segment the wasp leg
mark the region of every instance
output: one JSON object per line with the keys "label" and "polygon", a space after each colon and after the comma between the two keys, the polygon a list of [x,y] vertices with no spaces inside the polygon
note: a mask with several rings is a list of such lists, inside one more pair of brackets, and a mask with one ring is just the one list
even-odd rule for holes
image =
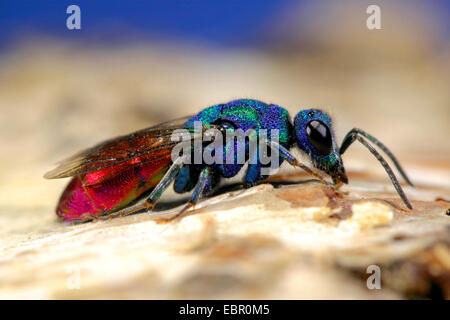
{"label": "wasp leg", "polygon": [[247,171],[244,180],[244,188],[250,188],[256,184],[257,180],[261,179],[261,166],[262,168],[261,162],[259,158],[258,145],[258,137],[256,131],[252,131],[252,132],[249,136],[249,158]]}
{"label": "wasp leg", "polygon": [[280,157],[285,160],[291,165],[295,167],[299,167],[305,171],[310,175],[318,179],[324,184],[328,186],[330,186],[330,184],[326,181],[322,175],[313,171],[308,167],[304,165],[291,154],[286,148],[282,146],[278,143],[273,141],[267,141],[268,145],[272,148],[278,150]]}
{"label": "wasp leg", "polygon": [[164,176],[146,199],[142,202],[126,208],[113,212],[106,212],[99,216],[95,216],[90,214],[85,214],[84,217],[88,219],[99,220],[107,220],[112,219],[117,217],[121,217],[133,214],[146,212],[152,210],[162,194],[174,180],[179,172],[188,156],[178,157],[171,166]]}
{"label": "wasp leg", "polygon": [[[405,204],[409,209],[414,209],[406,196],[397,179],[392,170],[388,164],[382,156],[363,138],[357,134],[360,132],[352,132],[354,133],[349,132],[349,133],[344,140],[341,147],[341,155],[347,149],[350,144],[357,140],[367,148],[375,157],[380,163],[383,167],[390,178],[397,192]],[[394,157],[393,161],[396,162]]]}
{"label": "wasp leg", "polygon": [[213,184],[213,179],[214,177],[213,172],[213,168],[207,167],[201,171],[198,182],[188,203],[175,215],[169,218],[160,218],[163,220],[170,221],[180,217],[189,209],[194,207],[199,201],[201,199],[205,196],[208,191],[210,191]]}
{"label": "wasp leg", "polygon": [[392,161],[400,174],[411,187],[413,184],[404,171],[396,158],[393,154],[384,144],[374,137],[366,132],[358,128],[354,128],[350,130],[344,138],[340,148],[340,154],[342,155],[347,149],[356,139],[359,134],[363,136],[373,143],[388,155],[388,156]]}
{"label": "wasp leg", "polygon": [[[331,186],[320,174],[313,171],[308,167],[299,161],[284,147],[278,143],[274,141],[268,140],[264,141],[263,138],[259,143],[267,143],[265,144],[282,159],[287,161],[291,165],[302,169],[312,176],[320,180],[325,185]],[[251,144],[249,164],[247,172],[245,177],[244,182],[247,187],[253,186],[256,182],[261,176],[261,172],[262,164],[260,160],[260,150],[258,150],[256,142],[255,144]],[[258,139],[258,136],[250,135],[249,137],[250,141]]]}

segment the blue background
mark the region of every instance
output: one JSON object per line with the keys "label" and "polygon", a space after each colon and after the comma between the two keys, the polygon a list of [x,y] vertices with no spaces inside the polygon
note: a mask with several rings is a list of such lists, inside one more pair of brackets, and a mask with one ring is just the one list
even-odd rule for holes
{"label": "blue background", "polygon": [[[5,47],[16,39],[25,36],[41,35],[60,36],[70,33],[71,37],[89,41],[109,43],[116,41],[134,39],[163,39],[180,38],[184,40],[202,42],[212,45],[225,46],[250,46],[259,44],[264,41],[264,35],[272,24],[276,23],[277,14],[284,12],[294,5],[297,7],[309,2],[305,0],[299,1],[288,0],[284,1],[270,0],[228,0],[224,1],[204,0],[162,0],[140,1],[90,0],[74,0],[70,1],[56,0],[27,1],[23,0],[0,0],[0,47]],[[75,33],[66,29],[66,8],[71,4],[80,5],[82,16],[82,30]],[[427,1],[447,13],[450,11],[450,1],[446,0]],[[449,35],[449,19],[447,19],[445,38]]]}

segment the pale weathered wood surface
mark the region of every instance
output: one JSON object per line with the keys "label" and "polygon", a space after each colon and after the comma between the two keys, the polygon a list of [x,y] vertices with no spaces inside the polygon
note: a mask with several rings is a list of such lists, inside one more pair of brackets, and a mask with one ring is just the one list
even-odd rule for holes
{"label": "pale weathered wood surface", "polygon": [[[179,221],[166,223],[155,221],[155,217],[143,214],[109,221],[70,226],[56,222],[48,211],[39,208],[27,209],[21,223],[13,222],[18,229],[2,233],[2,250],[0,270],[2,281],[0,292],[2,298],[286,298],[392,298],[428,296],[433,290],[448,297],[450,266],[448,201],[413,201],[415,211],[407,212],[396,209],[389,203],[401,207],[401,203],[392,193],[362,192],[356,188],[345,187],[342,194],[335,194],[315,181],[276,188],[267,184],[223,194],[203,202],[198,209]],[[367,290],[365,279],[367,267],[374,264],[381,267],[382,290]],[[2,217],[3,223],[14,220],[14,212]],[[373,197],[378,200],[362,200],[361,197]],[[379,200],[387,198],[390,203]]]}

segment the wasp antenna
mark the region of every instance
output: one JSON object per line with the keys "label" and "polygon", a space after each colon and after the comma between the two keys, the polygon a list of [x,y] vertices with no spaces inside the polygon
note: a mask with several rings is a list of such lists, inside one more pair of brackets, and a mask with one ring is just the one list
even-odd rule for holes
{"label": "wasp antenna", "polygon": [[391,160],[400,174],[403,178],[410,186],[414,186],[410,179],[408,177],[397,159],[389,149],[380,141],[373,136],[363,130],[358,128],[355,128],[348,132],[343,141],[340,150],[341,156],[351,143],[356,139],[356,135],[359,134],[363,136],[373,143],[383,151]]}
{"label": "wasp antenna", "polygon": [[384,168],[386,172],[390,178],[398,194],[401,198],[407,207],[412,210],[413,208],[406,196],[397,179],[389,165],[376,149],[374,148],[366,141],[360,136],[353,132],[353,136],[348,139],[344,139],[343,144],[344,148],[342,149],[345,151],[351,143],[357,140],[367,148],[371,152]]}

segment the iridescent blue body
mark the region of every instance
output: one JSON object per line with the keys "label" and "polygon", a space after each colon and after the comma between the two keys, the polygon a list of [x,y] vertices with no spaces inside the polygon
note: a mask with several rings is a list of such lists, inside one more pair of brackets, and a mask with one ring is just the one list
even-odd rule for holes
{"label": "iridescent blue body", "polygon": [[[175,147],[168,137],[179,127],[187,132],[189,144],[195,140],[195,123],[201,123],[200,130],[214,128],[226,133],[253,130],[256,136],[252,136],[277,155],[279,167],[284,160],[292,166],[300,168],[325,183],[323,177],[318,173],[313,171],[292,155],[289,150],[296,146],[306,154],[315,168],[329,175],[336,186],[348,182],[341,156],[354,141],[362,143],[377,159],[381,163],[406,206],[411,209],[412,207],[390,167],[381,155],[366,140],[370,141],[387,154],[403,178],[412,186],[411,182],[392,153],[377,139],[360,129],[355,128],[350,130],[339,147],[334,135],[332,121],[327,113],[319,109],[309,109],[300,111],[295,117],[293,123],[287,110],[282,107],[252,99],[240,99],[223,104],[219,104],[208,107],[178,126],[167,127],[163,124],[108,141],[92,148],[65,162],[46,176],[50,178],[57,178],[99,172],[110,166],[117,166],[127,160],[130,166],[145,165],[150,158],[156,164],[150,166],[152,170],[148,179],[157,178],[159,182],[149,185],[150,193],[144,202],[117,211],[113,208],[98,215],[89,212],[83,216],[77,211],[74,216],[85,218],[108,218],[151,210],[168,186],[173,182],[175,191],[181,193],[194,190],[189,202],[179,214],[193,206],[203,197],[210,193],[222,178],[230,178],[236,176],[247,162],[248,167],[243,179],[244,186],[251,186],[268,176],[261,170],[269,165],[261,160],[265,151],[250,152],[250,139],[224,141],[221,147],[223,159],[218,156],[222,161],[207,162],[201,157],[199,162],[185,163],[185,155],[169,159],[167,151]],[[201,142],[200,150],[196,149],[195,145],[189,152],[193,153],[206,151],[208,145]],[[245,150],[245,160],[237,159],[238,149]],[[233,151],[232,162],[227,158],[229,151]],[[131,147],[126,152],[122,149],[124,145]],[[262,130],[266,133],[261,141]],[[128,202],[136,200],[130,196]],[[139,137],[141,142],[133,143]],[[271,139],[276,134],[279,139]],[[145,141],[151,141],[150,147]],[[164,173],[163,178],[158,175]]]}
{"label": "iridescent blue body", "polygon": [[[292,125],[288,111],[282,107],[252,99],[238,99],[225,104],[219,104],[208,107],[184,123],[183,128],[193,130],[195,121],[199,121],[206,128],[212,125],[230,130],[242,129],[244,132],[250,129],[255,129],[257,133],[262,129],[267,129],[267,140],[271,139],[273,129],[278,131],[278,144],[268,144],[279,151],[279,166],[285,160],[293,166],[300,167],[324,182],[321,177],[299,162],[289,151],[292,147],[297,146],[308,155],[314,167],[330,175],[335,185],[339,185],[348,181],[341,156],[353,141],[358,140],[369,149],[382,164],[392,181],[396,189],[408,208],[412,208],[390,167],[378,152],[365,141],[361,136],[363,136],[386,152],[407,182],[412,185],[410,181],[391,152],[377,139],[361,130],[356,128],[350,131],[345,138],[340,149],[335,139],[331,117],[325,112],[319,109],[309,109],[300,111],[295,117]],[[187,208],[194,205],[202,197],[206,195],[216,186],[220,179],[233,177],[239,173],[244,164],[237,161],[235,157],[233,163],[229,164],[224,157],[222,163],[187,165],[180,166],[173,178],[175,191],[179,193],[187,192],[195,188],[190,202],[182,212]],[[251,186],[267,177],[260,172],[263,165],[260,160],[260,153],[256,153],[257,157],[256,163],[249,164],[243,179],[244,186]],[[228,149],[233,148],[235,156],[239,147],[245,148],[246,157],[248,161],[249,154],[248,139],[244,146],[240,146],[238,141],[234,141],[231,145],[223,144],[223,156],[226,156]],[[148,202],[153,204],[159,197],[166,186],[160,190],[156,190],[149,198]]]}
{"label": "iridescent blue body", "polygon": [[[279,140],[280,145],[289,149],[292,145],[293,140],[292,131],[292,126],[289,114],[287,110],[279,106],[273,104],[269,105],[257,100],[243,99],[239,99],[226,104],[220,104],[209,107],[205,109],[190,119],[184,124],[183,128],[194,130],[194,123],[199,120],[203,125],[207,127],[211,125],[220,126],[226,125],[229,130],[241,129],[245,132],[250,129],[254,129],[256,133],[261,129],[267,129],[267,138],[271,140],[271,133],[274,129],[278,130]],[[223,162],[210,165],[212,170],[218,175],[225,178],[235,177],[245,164],[238,162],[237,155],[240,142],[236,139],[231,145],[224,144],[223,151]],[[208,164],[202,164],[200,165],[189,165],[183,167],[175,180],[174,187],[176,192],[182,193],[189,191],[196,185],[199,174]],[[256,164],[249,164],[244,180],[246,185],[251,185],[264,178],[261,174],[261,169],[262,165],[259,160]],[[234,159],[233,163],[227,163],[225,158],[228,153],[230,148],[234,149]],[[247,139],[244,146],[247,159],[249,155],[249,143]],[[284,161],[280,158],[280,164]]]}

